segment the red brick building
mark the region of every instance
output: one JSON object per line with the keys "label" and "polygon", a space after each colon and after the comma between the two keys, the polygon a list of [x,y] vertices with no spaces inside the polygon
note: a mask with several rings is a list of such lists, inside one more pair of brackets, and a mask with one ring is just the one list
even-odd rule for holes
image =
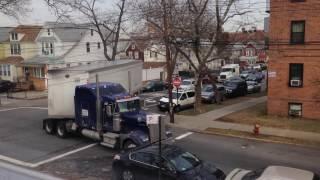
{"label": "red brick building", "polygon": [[320,120],[320,42],[320,0],[270,0],[270,30],[269,35],[270,39],[269,54],[268,91],[268,113],[274,115],[287,116],[289,115]]}

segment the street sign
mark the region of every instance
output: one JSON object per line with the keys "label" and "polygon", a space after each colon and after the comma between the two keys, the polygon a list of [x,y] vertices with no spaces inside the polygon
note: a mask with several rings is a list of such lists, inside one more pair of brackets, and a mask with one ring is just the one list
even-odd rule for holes
{"label": "street sign", "polygon": [[173,85],[178,89],[180,87],[181,83],[181,77],[175,77],[173,80]]}
{"label": "street sign", "polygon": [[150,114],[152,115],[148,115],[146,116],[147,124],[147,125],[156,124],[160,123],[159,122],[159,116],[161,115],[157,114]]}

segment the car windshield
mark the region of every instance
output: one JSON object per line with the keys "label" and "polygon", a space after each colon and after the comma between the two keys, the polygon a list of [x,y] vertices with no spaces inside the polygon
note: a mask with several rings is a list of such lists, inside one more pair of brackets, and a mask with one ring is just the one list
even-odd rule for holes
{"label": "car windshield", "polygon": [[117,102],[117,105],[119,112],[123,113],[124,112],[131,112],[140,110],[140,102],[138,99],[136,100],[129,101]]}
{"label": "car windshield", "polygon": [[213,92],[213,87],[211,86],[206,86],[201,90],[204,92]]}
{"label": "car windshield", "polygon": [[145,87],[149,87],[154,85],[154,82],[147,82],[145,85]]}
{"label": "car windshield", "polygon": [[198,158],[191,154],[192,153],[179,151],[178,152],[174,152],[169,154],[167,157],[168,161],[174,165],[177,171],[182,172],[187,171],[194,168],[195,167],[197,167],[201,162]]}
{"label": "car windshield", "polygon": [[182,83],[180,84],[185,85],[191,85],[192,84],[191,81],[182,81]]}
{"label": "car windshield", "polygon": [[248,71],[242,71],[241,75],[242,74],[248,74],[250,72]]}
{"label": "car windshield", "polygon": [[255,82],[253,81],[247,81],[247,85],[255,85]]}
{"label": "car windshield", "polygon": [[233,68],[224,68],[223,67],[222,72],[232,72],[233,70]]}
{"label": "car windshield", "polygon": [[231,87],[237,86],[235,85],[237,84],[231,81],[227,81],[223,83],[225,84],[223,85]]}

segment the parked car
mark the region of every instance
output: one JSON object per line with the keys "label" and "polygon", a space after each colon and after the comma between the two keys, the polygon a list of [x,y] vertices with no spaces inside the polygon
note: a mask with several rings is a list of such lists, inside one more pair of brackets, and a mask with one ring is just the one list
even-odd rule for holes
{"label": "parked car", "polygon": [[166,83],[162,82],[164,81],[156,80],[150,80],[152,81],[148,81],[144,86],[142,89],[142,92],[152,92],[165,90],[167,87]]}
{"label": "parked car", "polygon": [[179,89],[186,90],[194,90],[196,81],[194,80],[196,79],[184,79],[181,83],[181,87],[180,85]]}
{"label": "parked car", "polygon": [[13,89],[14,87],[15,89],[16,84],[10,81],[4,80],[0,80],[0,90],[1,94],[3,92],[8,92],[8,91]]}
{"label": "parked car", "polygon": [[246,79],[249,75],[254,73],[256,71],[249,69],[247,70],[243,70],[240,75],[241,78]]}
{"label": "parked car", "polygon": [[253,93],[260,92],[261,90],[261,84],[257,83],[259,82],[253,81],[246,81],[247,85],[247,92],[249,93]]}
{"label": "parked car", "polygon": [[[203,86],[201,94],[202,100],[203,102],[207,102],[212,103],[216,102],[215,92],[213,87],[214,86],[209,84],[204,86]],[[220,84],[216,84],[217,90],[219,91],[220,95],[220,101],[224,101],[225,92],[225,88],[224,86]]]}
{"label": "parked car", "polygon": [[114,160],[112,165],[114,174],[113,179],[120,180],[157,180],[160,167],[161,167],[161,178],[167,180],[223,180],[225,176],[224,172],[208,162],[202,161],[190,152],[185,151],[180,148],[176,146],[164,144],[161,149],[162,153],[161,161],[158,154],[159,150],[159,146],[155,144],[133,150],[133,151],[115,155]]}
{"label": "parked car", "polygon": [[224,82],[224,84],[226,92],[226,96],[229,97],[243,96],[247,94],[247,85],[246,81],[240,78],[233,78],[235,79],[230,79]]}
{"label": "parked car", "polygon": [[309,171],[298,169],[288,167],[278,166],[269,166],[266,168],[253,171],[241,169],[235,169],[227,175],[226,180],[255,180],[259,179],[264,180],[319,180],[319,175]]}
{"label": "parked car", "polygon": [[[178,93],[175,91],[171,92],[173,93],[173,97],[174,111],[177,112],[178,112],[185,108],[194,106],[195,100],[195,94],[194,90],[190,90],[182,91],[184,90],[179,90]],[[159,100],[158,105],[159,110],[163,111],[165,110],[169,110],[169,98],[167,97],[163,97]]]}

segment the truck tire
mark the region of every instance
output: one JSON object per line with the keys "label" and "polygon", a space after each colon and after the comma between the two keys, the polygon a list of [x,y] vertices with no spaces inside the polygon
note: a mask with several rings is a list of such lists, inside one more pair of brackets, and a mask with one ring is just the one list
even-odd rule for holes
{"label": "truck tire", "polygon": [[68,132],[66,128],[66,121],[60,121],[57,126],[57,131],[56,133],[58,137],[62,138],[66,138],[68,136]]}
{"label": "truck tire", "polygon": [[136,143],[135,143],[131,140],[126,140],[123,145],[123,149],[126,150],[132,149],[138,146],[137,145]]}
{"label": "truck tire", "polygon": [[55,133],[56,129],[56,126],[54,122],[52,122],[54,121],[50,119],[46,119],[45,121],[44,119],[44,128],[46,132],[46,133],[51,135]]}

